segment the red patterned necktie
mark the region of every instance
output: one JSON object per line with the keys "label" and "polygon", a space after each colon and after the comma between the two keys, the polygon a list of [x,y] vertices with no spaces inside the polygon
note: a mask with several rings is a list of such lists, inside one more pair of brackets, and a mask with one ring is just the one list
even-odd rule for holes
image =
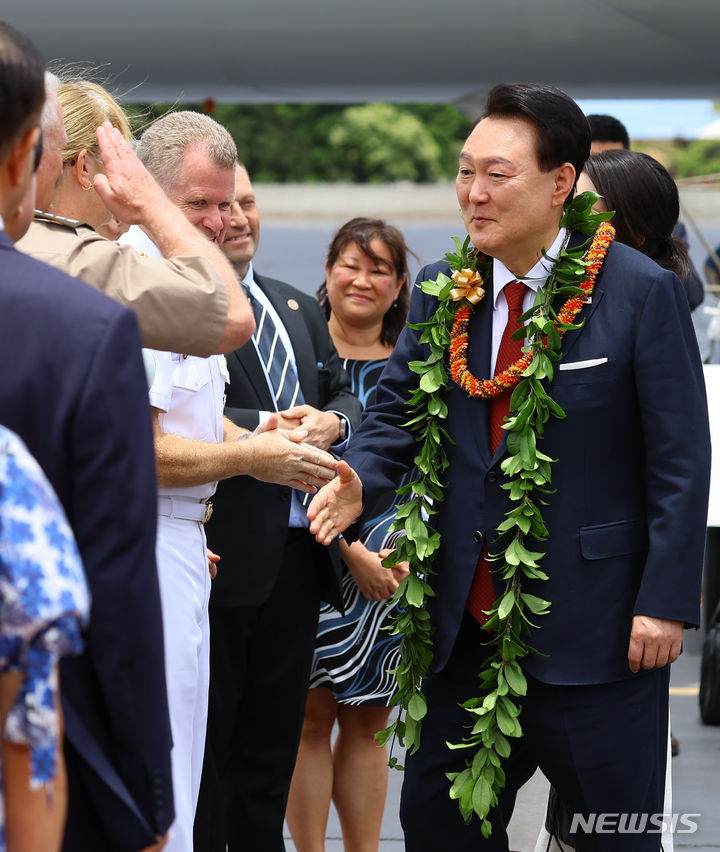
{"label": "red patterned necktie", "polygon": [[[512,335],[517,330],[523,311],[523,302],[526,288],[522,282],[512,281],[503,288],[508,308],[508,317],[498,350],[494,375],[504,371],[522,355],[523,339],[513,339]],[[495,592],[490,571],[490,564],[487,557],[487,542],[484,541],[466,606],[481,625],[488,621],[484,611],[490,610],[495,599]],[[489,433],[491,454],[494,455],[501,441],[504,432],[502,425],[509,412],[512,389],[509,389],[489,401]]]}

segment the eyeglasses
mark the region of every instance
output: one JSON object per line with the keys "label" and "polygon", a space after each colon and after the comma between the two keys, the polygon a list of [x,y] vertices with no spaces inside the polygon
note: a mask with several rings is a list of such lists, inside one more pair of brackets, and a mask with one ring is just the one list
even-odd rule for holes
{"label": "eyeglasses", "polygon": [[43,139],[42,130],[40,130],[40,133],[34,149],[33,172],[37,172],[42,157],[43,149]]}

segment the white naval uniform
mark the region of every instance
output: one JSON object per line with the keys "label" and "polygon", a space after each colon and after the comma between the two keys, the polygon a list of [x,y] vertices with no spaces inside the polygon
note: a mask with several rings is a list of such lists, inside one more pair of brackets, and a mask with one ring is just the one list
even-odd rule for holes
{"label": "white naval uniform", "polygon": [[[160,488],[158,494],[159,511],[156,552],[163,617],[167,690],[173,741],[172,770],[176,814],[166,852],[192,852],[193,824],[201,777],[206,732],[209,676],[209,629],[208,608],[210,584],[205,535],[201,518],[207,501],[215,491],[216,482],[182,488]],[[151,405],[160,410],[159,422],[163,431],[206,442],[221,442],[223,437],[222,415],[225,384],[229,379],[224,356],[213,356],[208,359],[146,349],[154,360],[154,375],[149,394]]]}
{"label": "white naval uniform", "polygon": [[[175,811],[175,818],[165,852],[193,852],[193,823],[199,793],[206,734],[209,679],[209,627],[208,608],[210,581],[204,529],[202,521],[206,501],[215,493],[216,481],[185,488],[160,488],[158,494],[158,522],[156,552],[163,619],[167,692],[173,744],[171,756]],[[223,413],[225,386],[229,379],[225,357],[221,355],[204,358],[148,349],[143,351],[150,388],[149,393],[150,405],[160,410],[159,425],[164,432],[206,442],[221,442],[223,438]],[[129,244],[150,257],[161,253],[138,226],[132,226],[118,241]]]}

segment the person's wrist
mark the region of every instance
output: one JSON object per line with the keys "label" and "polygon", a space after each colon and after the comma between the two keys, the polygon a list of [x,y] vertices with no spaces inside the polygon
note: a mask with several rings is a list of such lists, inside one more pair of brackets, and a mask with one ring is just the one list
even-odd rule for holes
{"label": "person's wrist", "polygon": [[345,418],[340,414],[336,414],[338,421],[338,434],[335,443],[340,443],[346,440],[347,436],[347,422]]}

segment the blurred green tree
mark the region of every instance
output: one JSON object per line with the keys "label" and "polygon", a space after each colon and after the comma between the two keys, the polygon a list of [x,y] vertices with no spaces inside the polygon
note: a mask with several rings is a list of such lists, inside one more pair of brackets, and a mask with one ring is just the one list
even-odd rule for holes
{"label": "blurred green tree", "polygon": [[333,160],[342,178],[353,181],[377,183],[404,180],[418,182],[434,181],[441,176],[442,153],[439,145],[421,121],[400,107],[385,103],[371,103],[363,105],[347,107],[329,132],[328,141]]}
{"label": "blurred green tree", "polygon": [[469,121],[453,105],[443,104],[394,105],[378,103],[355,106],[327,104],[207,104],[129,104],[127,110],[137,133],[158,117],[174,109],[188,109],[209,113],[229,130],[237,144],[239,156],[256,182],[304,182],[339,181],[376,182],[407,180],[422,182],[454,177],[457,170],[457,156],[470,126]]}
{"label": "blurred green tree", "polygon": [[678,178],[720,173],[720,139],[703,139],[694,141],[674,152],[674,176]]}

